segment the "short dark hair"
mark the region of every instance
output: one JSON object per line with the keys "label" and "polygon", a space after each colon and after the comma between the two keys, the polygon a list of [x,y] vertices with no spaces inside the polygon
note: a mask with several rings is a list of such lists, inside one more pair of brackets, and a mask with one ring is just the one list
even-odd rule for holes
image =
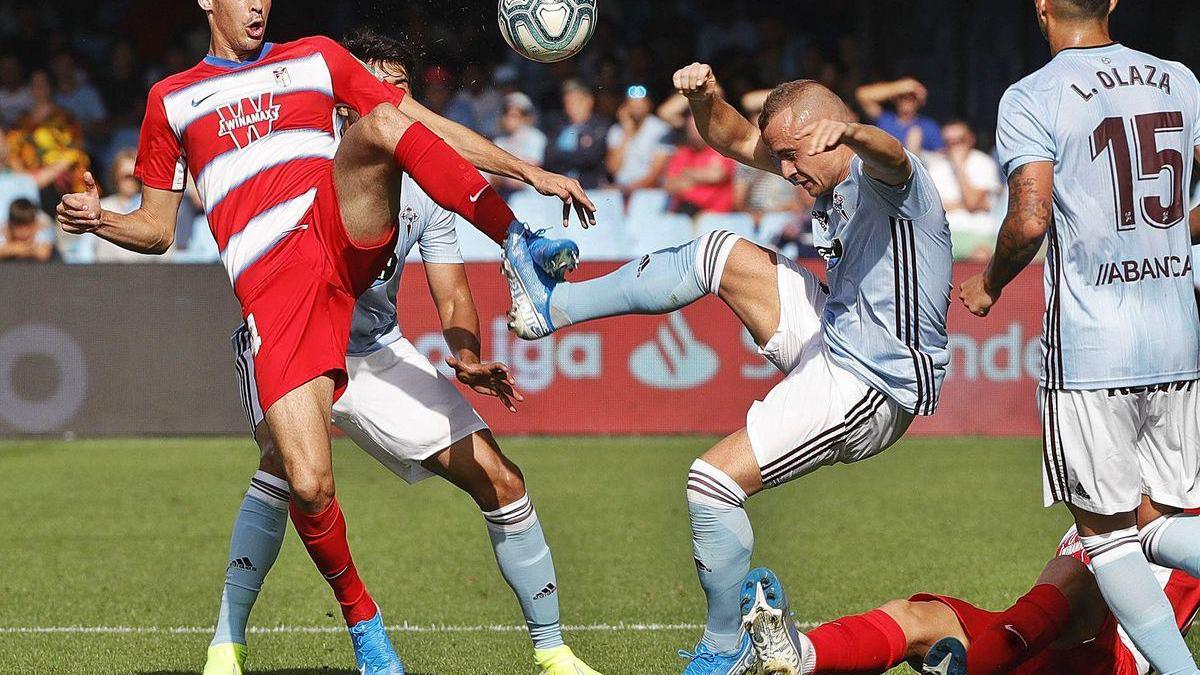
{"label": "short dark hair", "polygon": [[1105,18],[1109,15],[1110,4],[1109,0],[1054,0],[1060,9],[1065,10],[1069,16],[1077,18],[1096,18],[1100,19]]}
{"label": "short dark hair", "polygon": [[845,119],[852,119],[850,111],[837,94],[815,80],[807,79],[800,79],[781,84],[774,88],[764,101],[758,121],[760,132],[765,132],[770,122],[778,113],[795,105],[798,100],[804,99],[807,104],[815,106],[829,117],[841,117]]}
{"label": "short dark hair", "polygon": [[31,201],[25,198],[18,198],[13,201],[9,207],[8,220],[8,224],[30,224],[36,222],[38,210],[37,206]]}
{"label": "short dark hair", "polygon": [[417,67],[416,59],[413,51],[400,41],[369,28],[360,28],[348,35],[342,42],[343,46],[361,61],[367,62],[371,61],[392,63],[400,65],[412,77]]}

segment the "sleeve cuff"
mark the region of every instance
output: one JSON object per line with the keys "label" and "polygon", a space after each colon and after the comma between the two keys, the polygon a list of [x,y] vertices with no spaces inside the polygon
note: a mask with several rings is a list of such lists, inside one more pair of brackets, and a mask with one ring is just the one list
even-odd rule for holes
{"label": "sleeve cuff", "polygon": [[1024,155],[1020,155],[1009,160],[1004,166],[1004,171],[1006,179],[1012,175],[1016,170],[1030,163],[1047,161],[1054,162],[1054,158],[1029,154]]}

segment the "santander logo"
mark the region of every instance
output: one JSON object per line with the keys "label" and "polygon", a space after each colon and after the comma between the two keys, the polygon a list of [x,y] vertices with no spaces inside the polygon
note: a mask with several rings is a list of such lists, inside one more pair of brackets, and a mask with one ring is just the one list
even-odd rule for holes
{"label": "santander logo", "polygon": [[253,98],[244,98],[237,102],[221,106],[218,110],[219,119],[219,136],[228,136],[240,150],[272,132],[274,122],[279,119],[280,106],[273,101],[273,93],[269,92]]}

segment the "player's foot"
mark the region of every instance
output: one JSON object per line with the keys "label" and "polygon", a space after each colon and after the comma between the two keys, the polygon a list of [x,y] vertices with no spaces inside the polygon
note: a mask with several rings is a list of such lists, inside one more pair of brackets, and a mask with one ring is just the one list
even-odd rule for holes
{"label": "player's foot", "polygon": [[[508,282],[513,304],[509,312],[509,327],[520,337],[527,340],[537,339],[550,334],[555,330],[550,318],[549,301],[556,282],[535,259],[531,242],[546,242],[551,241],[532,234],[521,223],[512,223],[502,251],[503,270]],[[537,245],[543,256],[549,255],[552,260],[558,256],[551,254],[552,248],[550,244],[542,243]]]}
{"label": "player's foot", "polygon": [[358,670],[364,675],[405,675],[404,666],[395,651],[386,632],[381,613],[377,613],[374,618],[357,623],[349,628]]}
{"label": "player's foot", "polygon": [[740,604],[744,628],[749,636],[764,675],[800,675],[805,672],[806,662],[812,660],[815,667],[812,645],[797,629],[792,618],[788,600],[781,583],[775,574],[767,568],[757,568],[750,571],[743,581]]}
{"label": "player's foot", "polygon": [[560,239],[555,239],[544,236],[548,229],[542,229],[534,231],[525,227],[524,238],[534,263],[549,277],[556,282],[564,280],[567,273],[574,271],[578,266],[580,252],[577,244],[572,240],[564,238]]}
{"label": "player's foot", "polygon": [[925,675],[966,675],[966,651],[961,641],[954,637],[947,637],[938,641],[927,653],[923,662],[922,671]]}
{"label": "player's foot", "polygon": [[564,645],[550,649],[535,649],[535,664],[539,669],[540,675],[601,675],[591,668],[574,654],[570,648]]}
{"label": "player's foot", "polygon": [[757,662],[754,650],[748,635],[743,635],[739,647],[731,651],[719,652],[713,650],[701,643],[696,646],[694,653],[683,650],[678,651],[679,656],[690,661],[683,671],[683,675],[741,675],[752,672]]}
{"label": "player's foot", "polygon": [[247,646],[236,643],[225,643],[210,646],[207,653],[207,658],[202,675],[244,675],[244,665],[247,655]]}

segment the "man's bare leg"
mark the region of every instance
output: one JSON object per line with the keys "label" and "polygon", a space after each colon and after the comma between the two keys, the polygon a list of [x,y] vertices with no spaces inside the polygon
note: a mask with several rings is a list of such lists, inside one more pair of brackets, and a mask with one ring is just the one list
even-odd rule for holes
{"label": "man's bare leg", "polygon": [[291,494],[290,512],[296,529],[314,562],[333,590],[348,626],[373,619],[379,611],[357,573],[350,553],[346,533],[346,521],[336,501],[329,433],[329,421],[335,382],[328,376],[321,376],[284,395],[266,411],[266,422],[287,476]]}
{"label": "man's bare leg", "polygon": [[437,204],[465,218],[499,244],[503,242],[509,227],[515,220],[511,211],[482,175],[425,126],[413,120],[392,104],[381,104],[349,128],[343,138],[334,159],[334,179],[343,221],[351,242],[360,247],[374,246],[386,241],[396,226],[401,172],[408,173]]}

